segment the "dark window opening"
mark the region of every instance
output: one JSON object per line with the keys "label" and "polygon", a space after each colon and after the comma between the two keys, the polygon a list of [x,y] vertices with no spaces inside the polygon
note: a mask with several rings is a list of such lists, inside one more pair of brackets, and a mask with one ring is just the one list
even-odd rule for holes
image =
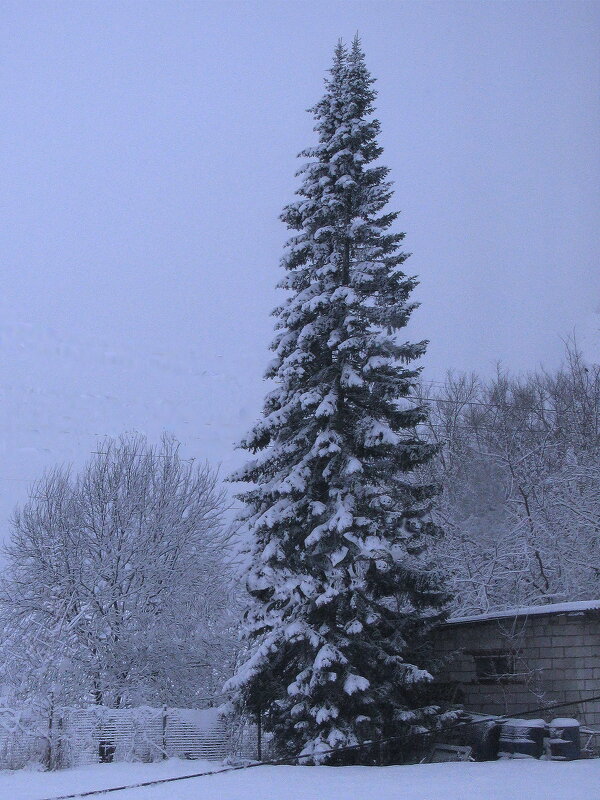
{"label": "dark window opening", "polygon": [[481,684],[500,684],[514,682],[517,677],[515,665],[515,657],[513,653],[505,651],[481,651],[471,653],[474,659],[477,682]]}

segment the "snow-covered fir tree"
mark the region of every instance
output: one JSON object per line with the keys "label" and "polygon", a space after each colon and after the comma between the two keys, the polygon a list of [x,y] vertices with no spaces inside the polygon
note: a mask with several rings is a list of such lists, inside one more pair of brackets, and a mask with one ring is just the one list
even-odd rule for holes
{"label": "snow-covered fir tree", "polygon": [[[438,617],[446,598],[426,557],[427,540],[438,531],[425,517],[437,487],[417,484],[411,471],[432,456],[433,448],[419,438],[414,427],[425,419],[426,410],[409,399],[420,371],[408,365],[424,353],[426,342],[401,344],[396,332],[405,326],[416,304],[408,299],[417,281],[400,270],[407,256],[399,247],[404,235],[390,230],[398,214],[385,209],[392,194],[386,166],[374,165],[382,151],[377,141],[380,125],[372,116],[375,92],[358,38],[349,50],[338,44],[323,99],[313,108],[319,144],[300,155],[310,160],[299,171],[303,178],[298,200],[285,208],[281,219],[294,231],[281,262],[287,273],[279,286],[288,291],[287,300],[276,311],[278,332],[272,346],[276,355],[265,376],[277,382],[265,401],[263,415],[242,445],[257,456],[231,478],[253,484],[241,497],[245,503],[244,526],[253,545],[247,587],[252,599],[246,617],[249,657],[229,685],[240,689],[248,709],[261,712],[281,751],[318,755],[324,751],[400,733],[436,712],[432,707],[419,707],[419,689],[431,679],[420,649],[424,634]],[[368,758],[363,751],[354,760]]]}

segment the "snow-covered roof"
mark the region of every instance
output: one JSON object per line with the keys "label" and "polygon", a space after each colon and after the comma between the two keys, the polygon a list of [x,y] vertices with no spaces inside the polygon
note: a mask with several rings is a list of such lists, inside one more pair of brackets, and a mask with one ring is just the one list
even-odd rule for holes
{"label": "snow-covered roof", "polygon": [[593,610],[600,610],[600,599],[596,600],[580,601],[575,601],[551,604],[515,608],[489,612],[470,616],[457,617],[448,619],[445,624],[449,625],[507,618],[526,617],[528,616],[583,612]]}

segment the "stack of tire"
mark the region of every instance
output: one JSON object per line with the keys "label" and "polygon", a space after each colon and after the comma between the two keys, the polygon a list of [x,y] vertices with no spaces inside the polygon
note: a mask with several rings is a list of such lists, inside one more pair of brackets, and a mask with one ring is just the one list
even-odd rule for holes
{"label": "stack of tire", "polygon": [[500,735],[498,757],[503,758],[540,758],[544,752],[544,739],[546,735],[546,722],[542,719],[510,719],[502,724]]}
{"label": "stack of tire", "polygon": [[580,758],[580,738],[579,734],[580,724],[576,719],[568,718],[554,718],[549,725],[549,740],[550,756],[552,760],[568,761]]}

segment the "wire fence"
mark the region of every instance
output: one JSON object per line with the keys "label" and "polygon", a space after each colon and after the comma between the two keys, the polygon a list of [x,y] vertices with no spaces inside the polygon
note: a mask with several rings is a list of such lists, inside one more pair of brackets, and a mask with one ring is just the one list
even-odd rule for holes
{"label": "wire fence", "polygon": [[220,761],[236,752],[241,752],[241,745],[232,734],[234,728],[227,724],[224,713],[218,707],[201,710],[164,707],[156,708],[146,706],[134,708],[112,709],[101,706],[73,707],[56,706],[51,699],[45,708],[25,711],[0,706],[0,769],[17,769],[37,762],[50,770],[113,761],[154,761],[172,757]]}

